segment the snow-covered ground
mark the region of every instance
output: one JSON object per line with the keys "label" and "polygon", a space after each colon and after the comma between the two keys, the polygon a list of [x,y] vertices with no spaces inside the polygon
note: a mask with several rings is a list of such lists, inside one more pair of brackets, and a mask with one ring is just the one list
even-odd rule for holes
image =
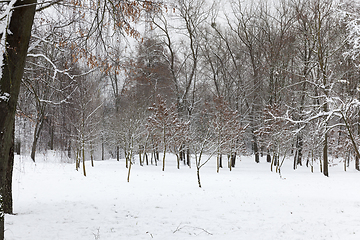
{"label": "snow-covered ground", "polygon": [[175,159],[169,156],[165,172],[160,171],[162,167],[133,165],[130,183],[126,181],[127,171],[123,161],[119,162],[112,160],[95,162],[94,169],[87,163],[88,176],[84,177],[80,172],[75,171],[74,164],[60,163],[50,159],[33,164],[27,157],[17,157],[14,172],[14,208],[16,215],[6,216],[6,240],[54,240],[58,239],[71,240],[172,239],[219,239],[269,240],[326,239],[360,239],[360,173],[351,168],[346,173],[340,165],[330,168],[330,178],[325,178],[316,168],[314,173],[304,166],[293,172],[290,161],[283,166],[283,178],[270,171],[270,165],[263,160],[260,164],[254,163],[251,157],[242,157],[231,172],[225,168],[217,174],[214,161],[207,164],[201,170],[203,188],[198,188],[195,168],[190,169],[184,166],[180,170],[176,169]]}

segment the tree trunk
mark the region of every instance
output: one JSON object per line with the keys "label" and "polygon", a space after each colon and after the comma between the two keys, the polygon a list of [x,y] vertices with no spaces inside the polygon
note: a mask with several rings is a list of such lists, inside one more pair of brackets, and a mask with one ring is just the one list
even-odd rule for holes
{"label": "tree trunk", "polygon": [[94,152],[92,149],[90,152],[91,157],[90,155],[91,159],[91,166],[94,167],[94,154],[93,156]]}
{"label": "tree trunk", "polygon": [[[54,132],[53,121],[51,117],[49,117],[48,116],[47,121],[49,127],[48,132],[49,130],[50,141],[48,143],[48,147],[50,150],[54,150]],[[45,115],[43,113],[41,116],[42,118],[42,122],[44,122],[44,117],[42,117],[43,116]],[[42,110],[44,113],[45,106],[42,106]],[[40,134],[39,135],[40,137]]]}
{"label": "tree trunk", "polygon": [[35,162],[35,157],[37,144],[40,136],[41,131],[43,126],[44,120],[42,120],[44,119],[40,120],[40,122],[37,122],[35,128],[34,133],[34,137],[32,147],[31,155],[31,159]]}
{"label": "tree trunk", "polygon": [[162,163],[163,161],[162,171],[166,170],[165,169],[165,165],[166,151],[166,144],[164,147],[163,158]]}
{"label": "tree trunk", "polygon": [[271,171],[273,171],[273,168],[275,160],[275,153],[274,153],[272,158],[271,165]]}
{"label": "tree trunk", "polygon": [[179,150],[180,158],[180,162],[181,160],[184,164],[185,165],[186,165],[185,154],[185,146],[183,145],[182,144]]}
{"label": "tree trunk", "polygon": [[257,139],[254,135],[253,140],[254,140],[253,144],[253,148],[255,156],[255,162],[258,163],[260,162],[260,158],[258,148]]}
{"label": "tree trunk", "polygon": [[359,157],[357,156],[355,156],[355,169],[359,171],[360,171],[360,164]]}
{"label": "tree trunk", "polygon": [[0,143],[0,212],[0,240],[4,240],[4,223],[3,192],[3,188],[5,184],[6,173],[9,166],[9,156],[10,150],[13,144],[12,138],[13,132],[13,126],[15,119],[15,113],[21,81],[23,75],[25,63],[29,42],[36,6],[36,0],[21,0],[16,1],[12,10],[12,16],[9,20],[9,28],[8,33],[5,38],[7,48],[3,56],[2,69],[2,73],[0,81]]}
{"label": "tree trunk", "polygon": [[119,146],[117,146],[116,149],[116,153],[117,161],[121,160],[120,159],[120,153]]}
{"label": "tree trunk", "polygon": [[191,168],[190,153],[189,147],[186,152],[187,161],[187,165]]}
{"label": "tree trunk", "polygon": [[177,169],[180,169],[180,158],[179,154],[176,154],[177,160]]}
{"label": "tree trunk", "polygon": [[77,172],[80,167],[80,158],[79,154],[80,156],[80,151],[78,148],[76,151],[76,157],[75,161],[76,165],[76,168]]}
{"label": "tree trunk", "polygon": [[125,160],[128,161],[129,161],[128,170],[127,182],[131,181],[130,180],[131,167],[132,165],[131,159],[129,160]]}
{"label": "tree trunk", "polygon": [[200,174],[200,170],[198,166],[197,168],[197,173],[198,185],[200,189],[201,187]]}
{"label": "tree trunk", "polygon": [[101,153],[102,159],[103,161],[105,157],[104,148],[104,142],[102,142],[102,146],[101,150],[102,148]]}
{"label": "tree trunk", "polygon": [[231,172],[231,165],[230,160],[231,162],[230,158],[231,160],[231,155],[229,154],[227,154],[227,159],[228,167],[230,170]]}
{"label": "tree trunk", "polygon": [[[14,145],[13,143],[13,147],[10,148],[8,165],[7,168],[5,178],[5,182],[3,196],[3,207],[4,213],[9,214],[13,214],[13,207],[12,188],[13,166],[14,162]],[[13,130],[13,136],[12,140],[14,144],[15,129],[15,125],[14,123]]]}
{"label": "tree trunk", "polygon": [[267,162],[270,163],[271,163],[271,157],[269,149],[267,152]]}
{"label": "tree trunk", "polygon": [[50,150],[54,150],[54,127],[51,122],[50,129],[50,142],[49,146]]}
{"label": "tree trunk", "polygon": [[325,137],[323,151],[323,174],[328,177],[329,176],[328,167],[328,141],[327,137],[328,139],[327,133],[325,133]]}
{"label": "tree trunk", "polygon": [[[33,160],[34,163],[35,161],[36,148],[38,140],[37,136],[34,136],[33,145],[32,143],[31,151],[31,155],[30,155],[32,160]],[[36,129],[35,130],[36,132]]]}
{"label": "tree trunk", "polygon": [[236,157],[236,153],[233,153],[231,156],[231,167],[234,168],[235,167]]}
{"label": "tree trunk", "polygon": [[167,143],[166,140],[167,142],[166,135],[166,129],[164,125],[163,130],[163,141],[164,145],[163,158],[163,162],[162,160],[163,164],[162,171],[166,170],[165,169],[165,160]]}
{"label": "tree trunk", "polygon": [[220,154],[219,157],[219,168],[223,168],[222,163],[222,154]]}
{"label": "tree trunk", "polygon": [[314,170],[313,165],[314,165],[314,161],[313,150],[311,153],[311,162],[312,160],[311,169],[312,174],[313,172],[313,168]]}
{"label": "tree trunk", "polygon": [[71,143],[69,139],[68,144],[68,150],[67,148],[68,154],[68,158],[71,158]]}
{"label": "tree trunk", "polygon": [[139,149],[140,147],[139,152],[138,156],[139,154],[139,160],[140,166],[143,166],[142,151],[140,146]]}
{"label": "tree trunk", "polygon": [[297,165],[303,166],[302,165],[302,153],[303,145],[303,141],[301,136],[297,136],[296,143],[296,149],[294,159],[294,169],[296,169]]}
{"label": "tree trunk", "polygon": [[31,156],[31,160],[32,159],[34,163],[35,161],[35,157],[37,144],[37,140],[35,137],[32,144]]}
{"label": "tree trunk", "polygon": [[125,149],[124,148],[125,160],[125,167],[128,168],[128,158],[129,152]]}
{"label": "tree trunk", "polygon": [[85,143],[83,139],[82,146],[82,157],[83,169],[83,173],[85,177],[86,175],[85,160]]}

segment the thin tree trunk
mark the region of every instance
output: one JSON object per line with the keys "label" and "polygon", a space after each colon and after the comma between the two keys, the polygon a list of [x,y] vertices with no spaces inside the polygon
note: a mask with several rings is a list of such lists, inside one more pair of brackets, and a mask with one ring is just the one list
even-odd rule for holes
{"label": "thin tree trunk", "polygon": [[125,163],[127,169],[128,167],[128,156],[129,154],[127,150],[125,149],[124,148],[125,156]]}
{"label": "thin tree trunk", "polygon": [[163,141],[164,145],[163,158],[163,164],[162,171],[166,170],[165,169],[165,163],[166,149],[167,151],[166,146],[166,129],[164,126],[163,131]]}
{"label": "thin tree trunk", "polygon": [[189,147],[186,152],[187,164],[189,167],[190,169],[191,167],[190,152]]}
{"label": "thin tree trunk", "polygon": [[102,142],[102,149],[101,147],[102,151],[101,149],[102,160],[104,160],[105,156],[104,149],[104,142]]}
{"label": "thin tree trunk", "polygon": [[51,121],[50,130],[50,150],[54,150],[54,127],[52,122]]}
{"label": "thin tree trunk", "polygon": [[146,165],[149,165],[148,156],[146,152],[144,152],[144,156],[146,163]]}
{"label": "thin tree trunk", "polygon": [[166,146],[164,146],[163,158],[162,163],[163,161],[162,171],[166,170],[165,169],[165,165],[166,151]]}
{"label": "thin tree trunk", "polygon": [[347,171],[346,160],[345,158],[344,160],[344,171],[346,172]]}
{"label": "thin tree trunk", "polygon": [[81,144],[83,144],[82,149],[82,156],[83,168],[83,172],[84,176],[86,176],[85,161],[85,148],[84,150],[85,146],[85,143],[83,139],[83,143]]}
{"label": "thin tree trunk", "polygon": [[92,149],[90,153],[91,157],[90,155],[91,159],[91,166],[94,167],[94,161],[93,152]]}
{"label": "thin tree trunk", "polygon": [[75,163],[76,165],[76,170],[77,172],[80,166],[80,163],[79,165],[80,161],[79,159],[81,158],[79,156],[80,152],[79,154],[80,150],[78,149],[77,148],[76,153]]}
{"label": "thin tree trunk", "polygon": [[32,144],[31,156],[31,160],[32,159],[34,163],[35,161],[35,157],[37,144],[37,140],[35,137]]}
{"label": "thin tree trunk", "polygon": [[311,166],[311,171],[313,174],[314,168],[314,161],[313,150],[311,154],[312,155],[311,158],[312,163]]}
{"label": "thin tree trunk", "polygon": [[40,136],[41,131],[43,127],[44,121],[44,119],[39,119],[41,120],[37,122],[35,128],[34,133],[34,137],[32,147],[31,155],[31,159],[35,162],[35,157],[37,144]]}
{"label": "thin tree trunk", "polygon": [[271,163],[271,171],[273,171],[273,169],[275,158],[275,154],[274,152],[273,157]]}
{"label": "thin tree trunk", "polygon": [[254,140],[253,144],[253,148],[255,156],[255,162],[258,163],[260,162],[260,158],[258,148],[257,139],[254,134],[253,140]]}
{"label": "thin tree trunk", "polygon": [[198,185],[200,189],[201,187],[200,172],[201,164],[200,166],[202,155],[202,150],[199,155],[199,156],[198,158],[196,153],[195,156],[195,162],[197,171],[197,175]]}
{"label": "thin tree trunk", "polygon": [[183,161],[184,165],[186,165],[185,149],[185,145],[181,145],[179,152],[180,152],[180,161]]}
{"label": "thin tree trunk", "polygon": [[201,184],[200,175],[200,170],[201,169],[197,168],[197,174],[198,184],[199,188],[201,188]]}
{"label": "thin tree trunk", "polygon": [[320,165],[319,163],[320,167],[320,172],[323,173],[323,166],[322,161],[320,156],[319,159]]}
{"label": "thin tree trunk", "polygon": [[133,139],[132,137],[131,142],[130,151],[128,155],[127,154],[128,160],[127,159],[128,163],[128,171],[127,182],[131,181],[130,180],[130,176],[132,163],[133,155]]}
{"label": "thin tree trunk", "polygon": [[231,155],[229,154],[228,153],[227,158],[228,167],[230,170],[231,172],[231,161],[230,163],[231,159],[230,161],[231,157]]}
{"label": "thin tree trunk", "polygon": [[267,152],[267,162],[270,163],[271,163],[271,157],[269,149]]}
{"label": "thin tree trunk", "polygon": [[328,167],[328,140],[327,133],[325,133],[325,137],[323,151],[323,163],[324,165],[323,170],[323,174],[328,177],[329,176]]}
{"label": "thin tree trunk", "polygon": [[235,167],[236,159],[236,152],[232,154],[231,157],[231,167],[234,168]]}
{"label": "thin tree trunk", "polygon": [[69,139],[68,146],[68,158],[71,158],[71,144]]}
{"label": "thin tree trunk", "polygon": [[180,169],[180,158],[179,154],[176,154],[177,162],[177,169]]}
{"label": "thin tree trunk", "polygon": [[131,181],[130,180],[131,167],[132,165],[131,159],[129,160],[128,171],[127,182]]}
{"label": "thin tree trunk", "polygon": [[297,164],[297,158],[298,152],[296,148],[295,152],[293,164],[293,168],[295,171]]}
{"label": "thin tree trunk", "polygon": [[117,161],[121,160],[120,159],[120,153],[119,146],[116,146],[116,153]]}
{"label": "thin tree trunk", "polygon": [[140,147],[139,151],[139,155],[138,153],[139,157],[139,160],[140,166],[143,166],[142,152],[142,150],[140,149],[142,149],[140,145],[139,149]]}

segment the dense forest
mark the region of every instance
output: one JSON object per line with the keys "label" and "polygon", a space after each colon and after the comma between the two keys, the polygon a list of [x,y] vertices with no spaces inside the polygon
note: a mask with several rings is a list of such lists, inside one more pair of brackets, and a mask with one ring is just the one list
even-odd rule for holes
{"label": "dense forest", "polygon": [[[358,41],[359,32],[357,10],[360,6],[354,1],[311,0],[313,1],[283,0],[276,4],[264,1],[251,1],[211,2],[203,0],[180,0],[162,4],[161,8],[150,8],[133,13],[135,18],[121,26],[123,31],[113,31],[112,24],[117,24],[117,16],[107,13],[100,16],[84,3],[76,3],[73,7],[58,5],[35,16],[16,115],[15,140],[15,153],[30,154],[35,162],[35,153],[50,150],[63,151],[65,161],[76,161],[79,169],[81,161],[125,157],[129,168],[135,155],[139,155],[141,165],[161,163],[164,171],[167,153],[175,154],[180,162],[189,163],[191,154],[200,166],[207,161],[200,156],[218,156],[218,170],[223,165],[221,157],[225,156],[233,167],[237,155],[254,154],[254,161],[259,162],[260,155],[267,155],[267,161],[280,166],[283,157],[292,157],[294,170],[299,164],[312,167],[314,161],[321,161],[323,174],[329,176],[328,167],[332,159],[340,159],[347,166],[354,160],[355,169],[359,169],[359,143],[360,139]],[[77,12],[74,8],[84,9]]]}

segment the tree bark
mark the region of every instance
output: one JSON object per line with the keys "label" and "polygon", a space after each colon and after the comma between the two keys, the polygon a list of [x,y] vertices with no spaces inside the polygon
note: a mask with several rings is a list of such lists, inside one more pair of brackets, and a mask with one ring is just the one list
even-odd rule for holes
{"label": "tree bark", "polygon": [[258,163],[260,162],[260,158],[258,148],[257,139],[255,135],[253,137],[254,142],[253,143],[253,149],[255,156],[255,162]]}
{"label": "tree bark", "polygon": [[235,166],[236,160],[236,156],[237,156],[236,152],[232,154],[231,157],[231,167],[234,168]]}
{"label": "tree bark", "polygon": [[120,159],[120,151],[119,146],[116,146],[116,156],[118,162]]}
{"label": "tree bark", "polygon": [[267,162],[270,163],[271,163],[271,157],[270,152],[271,151],[267,150]]}
{"label": "tree bark", "polygon": [[16,106],[17,103],[21,80],[23,75],[25,63],[30,37],[36,6],[36,0],[17,0],[12,11],[12,16],[9,22],[9,32],[13,34],[6,34],[6,50],[3,57],[2,70],[2,75],[0,81],[0,95],[8,94],[6,99],[0,100],[0,154],[0,227],[0,240],[4,240],[4,223],[3,190],[5,183],[5,178],[7,170],[9,166],[9,156],[10,150],[13,145],[12,137]]}
{"label": "tree bark", "polygon": [[105,157],[104,150],[104,142],[102,142],[102,148],[101,153],[102,159],[103,161]]}
{"label": "tree bark", "polygon": [[144,153],[144,157],[146,162],[146,165],[149,165],[148,157],[147,153]]}
{"label": "tree bark", "polygon": [[13,135],[12,137],[13,145],[10,149],[9,155],[9,159],[6,172],[3,196],[3,207],[4,213],[9,214],[13,214],[13,207],[12,188],[13,166],[14,162],[14,145],[15,127],[15,123],[13,126]]}
{"label": "tree bark", "polygon": [[198,166],[197,167],[197,176],[198,184],[199,188],[203,187],[201,185],[200,174],[200,170]]}
{"label": "tree bark", "polygon": [[191,167],[190,152],[189,147],[186,151],[187,164],[191,169]]}
{"label": "tree bark", "polygon": [[82,146],[82,150],[81,148],[82,153],[82,157],[83,169],[83,173],[85,177],[86,175],[85,160],[85,144],[83,139]]}
{"label": "tree bark", "polygon": [[328,167],[328,137],[326,132],[324,138],[325,136],[323,151],[323,174],[328,177],[329,176]]}
{"label": "tree bark", "polygon": [[166,170],[165,169],[165,165],[166,151],[166,146],[165,144],[164,149],[162,163],[163,164],[162,167],[162,171]]}
{"label": "tree bark", "polygon": [[41,131],[43,127],[44,121],[44,119],[41,119],[40,122],[37,122],[35,128],[34,133],[34,137],[32,147],[31,155],[31,159],[35,162],[35,157],[37,144],[40,136]]}
{"label": "tree bark", "polygon": [[51,121],[50,130],[50,145],[49,143],[50,150],[54,150],[54,127],[52,122]]}
{"label": "tree bark", "polygon": [[296,147],[294,159],[294,166],[293,164],[294,171],[297,167],[297,165],[303,166],[302,165],[302,153],[303,145],[303,141],[301,136],[297,136],[296,141]]}

